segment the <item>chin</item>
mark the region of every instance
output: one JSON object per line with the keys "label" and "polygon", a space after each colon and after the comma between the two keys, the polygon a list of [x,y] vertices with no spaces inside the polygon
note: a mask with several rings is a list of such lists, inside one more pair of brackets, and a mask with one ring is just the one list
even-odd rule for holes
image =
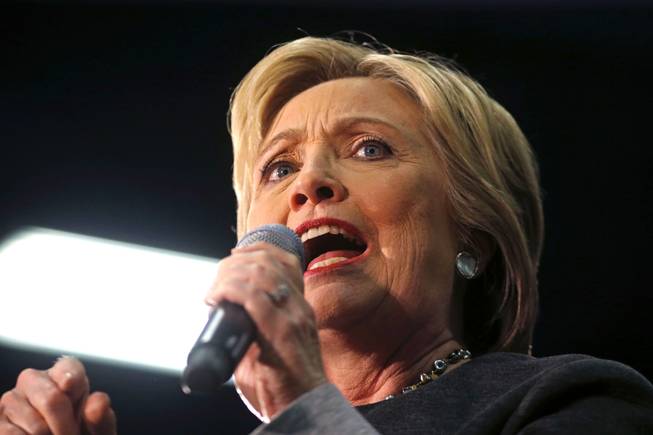
{"label": "chin", "polygon": [[358,271],[346,270],[331,270],[324,273],[316,274],[305,280],[305,298],[314,311],[318,329],[340,329],[348,327],[358,322],[366,321],[387,295],[387,291],[375,285],[368,276],[362,274]]}

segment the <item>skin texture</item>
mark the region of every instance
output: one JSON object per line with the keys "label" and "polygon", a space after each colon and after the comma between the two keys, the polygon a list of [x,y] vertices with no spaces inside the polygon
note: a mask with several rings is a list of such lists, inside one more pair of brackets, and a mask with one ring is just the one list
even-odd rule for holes
{"label": "skin texture", "polygon": [[[266,223],[280,223],[294,229],[307,220],[329,217],[347,221],[360,230],[368,246],[364,260],[301,277],[286,269],[289,260],[283,252],[266,245],[253,246],[224,260],[216,284],[209,294],[210,303],[225,299],[244,304],[258,327],[263,340],[254,345],[236,372],[237,383],[249,402],[265,416],[272,417],[300,395],[327,379],[335,384],[354,405],[378,401],[412,383],[432,361],[459,347],[460,300],[453,295],[454,263],[459,246],[446,206],[443,169],[426,135],[420,110],[404,92],[388,81],[365,78],[350,78],[327,82],[309,89],[289,101],[276,117],[265,138],[257,158],[252,201],[247,222],[248,231]],[[288,302],[279,308],[260,293],[274,291],[282,281],[295,290]]]}

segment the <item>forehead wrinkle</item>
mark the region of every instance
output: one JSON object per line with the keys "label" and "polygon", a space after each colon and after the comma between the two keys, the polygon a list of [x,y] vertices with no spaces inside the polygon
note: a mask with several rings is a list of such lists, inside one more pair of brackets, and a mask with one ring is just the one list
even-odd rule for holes
{"label": "forehead wrinkle", "polygon": [[303,130],[298,128],[288,128],[276,134],[268,141],[264,140],[259,147],[258,156],[264,155],[269,150],[275,147],[279,142],[286,141],[293,143],[300,142],[304,135]]}
{"label": "forehead wrinkle", "polygon": [[[329,137],[329,119],[331,119],[330,113],[333,107],[325,102],[329,106],[324,110],[305,110],[299,122],[299,126],[291,126],[274,135],[271,139],[262,141],[258,153],[259,156],[263,155],[273,148],[280,142],[285,141],[289,141],[289,146],[294,147],[304,142],[319,140],[320,137]],[[283,111],[280,111],[270,131],[273,131],[275,126],[278,125],[283,116]]]}
{"label": "forehead wrinkle", "polygon": [[363,124],[382,125],[400,132],[403,130],[398,126],[399,123],[394,122],[375,116],[353,114],[341,118],[335,121],[333,130],[337,132],[350,130],[355,128],[357,126]]}
{"label": "forehead wrinkle", "polygon": [[333,90],[329,89],[329,94],[318,99],[319,103],[317,106],[313,106],[309,109],[304,111],[303,121],[304,137],[306,140],[317,141],[321,137],[328,137],[330,129],[329,130],[330,120],[332,117],[332,111],[341,109],[337,107],[337,103],[333,105]]}
{"label": "forehead wrinkle", "polygon": [[[364,128],[365,124],[382,126],[399,134],[403,139],[415,144],[425,145],[430,142],[425,136],[423,129],[419,127],[419,119],[405,119],[407,114],[402,111],[398,113],[394,110],[378,112],[377,107],[369,107],[368,103],[371,96],[364,93],[352,92],[362,106],[356,108],[342,102],[339,97],[341,89],[331,86],[324,88],[328,82],[305,91],[299,94],[286,103],[277,114],[268,132],[274,131],[281,123],[286,124],[287,128],[276,134],[269,140],[264,139],[257,154],[261,156],[280,141],[288,140],[294,148],[302,142],[330,140],[356,129],[359,123]],[[318,96],[313,93],[320,90]],[[385,115],[393,115],[388,119]],[[412,121],[418,122],[415,126]]]}

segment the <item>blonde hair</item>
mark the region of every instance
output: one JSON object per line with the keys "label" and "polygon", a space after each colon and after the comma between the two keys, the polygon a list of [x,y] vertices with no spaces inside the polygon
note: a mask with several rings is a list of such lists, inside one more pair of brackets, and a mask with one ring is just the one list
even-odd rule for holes
{"label": "blonde hair", "polygon": [[327,81],[349,77],[365,77],[386,79],[400,86],[423,110],[429,134],[433,139],[433,145],[445,168],[448,206],[462,244],[474,252],[481,253],[480,239],[485,238],[495,248],[480,276],[468,282],[464,304],[464,342],[477,353],[498,350],[528,352],[537,311],[537,271],[543,239],[543,221],[537,165],[530,145],[511,115],[487,94],[481,85],[440,57],[402,54],[389,49],[381,51],[329,38],[305,37],[277,47],[259,62],[244,78],[233,93],[229,115],[234,154],[233,183],[238,203],[238,236],[244,232],[252,194],[253,165],[260,144],[278,111],[294,96],[311,87]]}

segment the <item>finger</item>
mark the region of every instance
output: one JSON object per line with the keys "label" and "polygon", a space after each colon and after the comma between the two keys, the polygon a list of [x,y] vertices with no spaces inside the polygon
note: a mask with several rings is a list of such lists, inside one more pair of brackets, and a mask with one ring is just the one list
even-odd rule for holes
{"label": "finger", "polygon": [[111,402],[109,397],[106,393],[100,392],[95,392],[88,397],[81,415],[86,429],[90,435],[115,435],[117,432],[117,425],[115,413],[111,407]]}
{"label": "finger", "polygon": [[29,403],[41,416],[46,422],[51,431],[55,435],[73,435],[79,433],[78,422],[74,415],[71,399],[62,391],[59,388],[46,372],[32,369],[27,369],[22,371],[18,378],[16,387],[26,398]]}
{"label": "finger", "polygon": [[244,281],[250,280],[255,276],[260,277],[267,272],[265,267],[248,257],[232,255],[221,260],[218,264],[218,268],[215,280],[205,296],[205,303],[212,306],[216,305],[218,301],[215,294],[216,286],[223,281],[233,279],[238,277]]}
{"label": "finger", "polygon": [[231,252],[234,254],[242,254],[258,252],[265,252],[269,254],[285,266],[289,267],[294,270],[301,270],[302,266],[299,256],[295,253],[290,252],[275,245],[263,242],[257,242],[257,243],[243,247],[233,248]]}
{"label": "finger", "polygon": [[276,283],[282,280],[287,282],[301,292],[303,285],[303,272],[300,266],[300,261],[298,257],[284,250],[274,246],[266,244],[262,244],[257,248],[253,247],[241,248],[232,255],[220,261],[216,282],[226,275],[231,274],[241,273],[248,278],[253,279],[257,279],[268,278]]}
{"label": "finger", "polygon": [[[286,309],[274,304],[267,292],[263,290],[254,284],[236,278],[234,279],[226,280],[219,283],[214,294],[217,300],[225,300],[243,307],[247,312],[256,325],[259,333],[265,332],[265,335],[274,336],[276,331],[286,320]],[[286,300],[284,304],[288,305],[290,301]],[[284,319],[280,317],[283,313]]]}
{"label": "finger", "polygon": [[273,247],[268,249],[268,245],[264,245],[264,249],[260,249],[243,251],[237,251],[228,257],[221,260],[218,271],[218,277],[228,271],[243,268],[255,268],[262,272],[279,269],[283,266],[283,264],[280,257],[277,257],[278,253],[272,251]]}
{"label": "finger", "polygon": [[[282,311],[290,310],[297,313],[306,313],[310,308],[299,292],[288,284],[286,279],[277,275],[270,277],[260,274],[243,273],[239,270],[233,270],[231,273],[226,273],[210,290],[206,300],[209,305],[214,305],[222,299],[243,306],[249,313],[250,309],[261,312],[262,318],[274,314],[269,310]],[[253,318],[259,327],[263,326]],[[268,319],[268,323],[272,323],[272,319]]]}
{"label": "finger", "polygon": [[77,358],[70,356],[62,356],[57,361],[54,366],[47,371],[50,377],[58,387],[62,391],[68,395],[74,406],[78,404],[88,395],[89,389],[89,381],[86,375],[85,369],[83,365]]}
{"label": "finger", "polygon": [[244,287],[248,285],[248,281],[251,279],[246,272],[242,271],[240,272],[232,268],[230,272],[226,272],[221,274],[220,278],[216,280],[208,291],[204,298],[204,302],[211,307],[215,307],[222,298],[221,293],[222,288],[228,285],[232,285]]}
{"label": "finger", "polygon": [[[12,390],[5,393],[2,397],[2,401],[4,414],[9,422],[28,433],[33,434],[46,435],[50,433],[46,422],[41,416],[29,403],[24,396],[17,392]],[[3,435],[6,432],[0,431]]]}
{"label": "finger", "polygon": [[212,297],[220,301],[224,300],[244,306],[249,299],[259,300],[265,303],[267,298],[269,302],[265,288],[272,286],[264,280],[258,280],[247,277],[237,276],[230,276],[222,280],[213,288]]}
{"label": "finger", "polygon": [[274,246],[269,243],[261,241],[257,241],[257,242],[243,246],[237,246],[231,249],[232,254],[233,253],[238,252],[250,252],[259,250],[264,249],[268,246]]}
{"label": "finger", "polygon": [[266,249],[263,251],[259,251],[259,256],[271,255],[275,263],[274,269],[276,272],[278,277],[292,283],[292,287],[296,289],[301,294],[303,294],[303,280],[304,266],[301,261],[299,256],[273,245],[266,245]]}
{"label": "finger", "polygon": [[7,420],[0,420],[0,434],[5,435],[28,435],[28,432],[26,432],[20,428],[16,426]]}
{"label": "finger", "polygon": [[299,294],[302,294],[297,288],[297,283],[299,277],[293,282],[287,278],[284,266],[279,262],[268,254],[259,251],[251,253],[235,256],[231,256],[221,261],[217,278],[211,288],[208,290],[204,300],[207,305],[214,306],[221,299],[220,295],[221,289],[227,285],[235,285],[242,288],[246,286],[255,287],[262,290],[271,291],[277,288],[280,282],[283,282]]}

